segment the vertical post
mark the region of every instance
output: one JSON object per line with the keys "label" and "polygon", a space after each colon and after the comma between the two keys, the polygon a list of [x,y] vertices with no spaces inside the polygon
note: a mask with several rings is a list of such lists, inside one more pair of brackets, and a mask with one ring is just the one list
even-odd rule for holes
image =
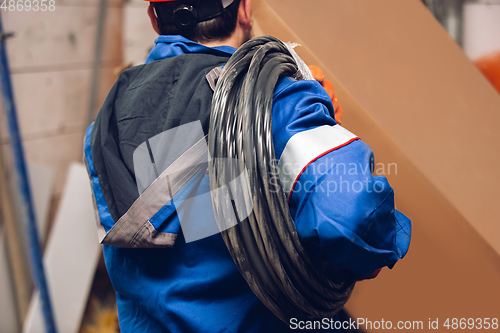
{"label": "vertical post", "polygon": [[31,291],[31,284],[28,278],[28,270],[25,264],[24,250],[23,245],[25,244],[21,240],[20,234],[22,231],[18,224],[15,217],[13,205],[9,189],[7,177],[4,167],[3,153],[0,150],[0,194],[1,216],[3,219],[5,238],[7,245],[8,260],[11,276],[13,282],[15,294],[15,300],[17,312],[17,320],[20,328],[28,311]]}
{"label": "vertical post", "polygon": [[106,14],[107,0],[100,0],[99,4],[98,21],[95,44],[94,55],[94,60],[90,92],[89,107],[87,116],[87,120],[85,125],[85,129],[93,122],[94,118],[95,104],[96,106],[98,92],[99,88],[99,74],[101,65],[101,61],[103,41],[104,29]]}
{"label": "vertical post", "polygon": [[463,0],[450,0],[446,2],[446,16],[443,25],[446,29],[450,35],[461,48],[462,46],[462,39],[463,29],[462,25],[463,21]]}
{"label": "vertical post", "polygon": [[5,43],[5,35],[3,31],[1,14],[0,16],[0,66],[1,86],[13,154],[15,167],[17,174],[19,190],[20,190],[23,213],[27,220],[26,226],[26,230],[29,242],[29,250],[32,268],[36,285],[39,290],[46,330],[47,333],[56,333],[56,327],[43,265],[43,260],[41,246],[39,238],[34,210],[25,163],[23,148],[20,136],[11,82]]}
{"label": "vertical post", "polygon": [[463,22],[463,8],[465,0],[423,0],[425,4],[437,19],[459,46],[462,46]]}

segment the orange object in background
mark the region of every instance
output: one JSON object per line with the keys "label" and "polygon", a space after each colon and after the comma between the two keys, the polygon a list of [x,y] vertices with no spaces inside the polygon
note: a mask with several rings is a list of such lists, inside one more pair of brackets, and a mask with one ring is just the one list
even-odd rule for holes
{"label": "orange object in background", "polygon": [[479,58],[475,62],[476,65],[480,70],[487,78],[494,87],[500,94],[500,52],[498,52],[493,54]]}
{"label": "orange object in background", "polygon": [[324,79],[324,75],[321,69],[318,67],[314,65],[310,65],[309,68],[314,79],[321,83],[323,83]]}
{"label": "orange object in background", "polygon": [[[334,88],[333,84],[329,81],[323,81],[322,86],[323,86],[330,97],[331,99],[332,97],[332,102],[334,102],[334,106],[335,110],[337,109],[338,103],[338,99],[336,95],[334,93]],[[337,105],[335,105],[334,96],[337,104]]]}
{"label": "orange object in background", "polygon": [[335,121],[339,124],[341,124],[342,113],[342,109],[339,104],[338,98],[334,93],[334,86],[330,81],[324,80],[324,74],[319,67],[314,65],[310,65],[309,68],[312,74],[313,78],[319,82],[327,92],[331,99],[334,107],[335,117]]}

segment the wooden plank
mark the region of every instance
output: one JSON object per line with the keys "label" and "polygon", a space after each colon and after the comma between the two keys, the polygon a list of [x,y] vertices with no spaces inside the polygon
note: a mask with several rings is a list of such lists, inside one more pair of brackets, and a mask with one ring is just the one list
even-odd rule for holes
{"label": "wooden plank", "polygon": [[464,28],[463,35],[463,48],[465,53],[473,60],[496,52],[500,52],[500,2],[465,2],[463,12],[463,24]]}
{"label": "wooden plank", "polygon": [[[56,2],[56,11],[7,11],[3,17],[5,21],[4,29],[15,33],[14,37],[9,40],[7,50],[12,73],[54,70],[81,69],[90,69],[93,62],[94,42],[96,34],[96,24],[98,13],[98,6],[61,6]],[[106,14],[102,60],[104,65],[111,63],[119,64],[121,60],[121,45],[120,34],[122,11],[121,7],[108,7]]]}
{"label": "wooden plank", "polygon": [[154,41],[159,35],[152,29],[149,17],[145,14],[149,3],[144,1],[131,1],[126,3],[124,7],[123,30],[123,62],[126,64],[130,63],[134,65],[138,65],[144,63],[150,50],[154,45]]}
{"label": "wooden plank", "polygon": [[4,166],[3,156],[0,152],[0,187],[1,209],[3,225],[5,232],[7,246],[8,260],[13,282],[17,317],[20,323],[26,314],[28,307],[31,290],[31,285],[28,272],[25,265],[26,259],[23,255],[25,252],[22,247],[21,234],[24,231],[19,219],[16,219],[14,211],[14,205],[11,198],[12,198],[8,184],[9,184]]}
{"label": "wooden plank", "polygon": [[[26,248],[25,229],[22,223],[21,209],[19,203],[19,197],[16,192],[12,193],[10,189],[17,189],[16,179],[12,175],[12,170],[4,173],[1,169],[0,174],[6,176],[8,180],[3,177],[0,181],[2,204],[2,222],[9,224],[0,230],[0,265],[1,269],[0,284],[0,332],[12,332],[19,331],[18,325],[20,326],[27,312],[33,286],[33,282],[30,275],[29,258]],[[53,180],[53,172],[49,167],[33,162],[28,162],[28,170],[40,237],[43,242],[47,229],[47,217],[51,196]],[[3,170],[5,160],[0,166]],[[9,229],[9,233],[3,229]]]}

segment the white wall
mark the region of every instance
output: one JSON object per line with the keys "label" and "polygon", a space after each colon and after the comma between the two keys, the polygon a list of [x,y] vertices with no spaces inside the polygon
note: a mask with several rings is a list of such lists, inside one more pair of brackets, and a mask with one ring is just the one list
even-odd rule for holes
{"label": "white wall", "polygon": [[486,1],[480,1],[476,3],[465,3],[463,14],[463,48],[466,54],[473,60],[486,55],[496,52],[500,52],[500,1],[496,0],[490,0]]}
{"label": "white wall", "polygon": [[123,32],[123,59],[124,63],[130,63],[133,65],[143,64],[150,50],[154,44],[154,41],[158,35],[153,29],[151,25],[150,20],[147,14],[147,7],[149,6],[149,2],[141,0],[131,0],[126,3],[124,7]]}
{"label": "white wall", "polygon": [[[82,142],[87,114],[98,13],[98,0],[57,0],[56,10],[52,12],[15,11],[2,13],[4,30],[14,32],[15,36],[6,42],[19,121],[27,159],[53,167],[56,173],[55,194],[60,195],[69,163],[73,161],[81,161],[82,153]],[[121,64],[121,33],[122,11],[121,0],[110,0],[107,12],[101,73],[99,106],[116,78],[112,70]],[[5,125],[4,112],[0,117],[2,145],[8,143],[8,135]]]}

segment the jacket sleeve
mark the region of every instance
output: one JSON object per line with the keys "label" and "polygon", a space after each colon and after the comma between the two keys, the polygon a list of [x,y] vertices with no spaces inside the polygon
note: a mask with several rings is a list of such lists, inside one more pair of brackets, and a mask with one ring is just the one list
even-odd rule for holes
{"label": "jacket sleeve", "polygon": [[384,176],[372,176],[374,160],[371,148],[350,132],[336,123],[333,117],[333,108],[330,98],[321,86],[315,81],[293,81],[285,78],[278,85],[275,92],[273,108],[273,135],[278,166],[279,177],[289,201],[290,211],[294,220],[300,237],[309,253],[314,257],[322,257],[335,267],[348,269],[360,278],[367,277],[380,268],[387,266],[391,268],[400,259],[404,257],[408,249],[411,235],[411,222],[406,216],[394,209],[394,193]]}

